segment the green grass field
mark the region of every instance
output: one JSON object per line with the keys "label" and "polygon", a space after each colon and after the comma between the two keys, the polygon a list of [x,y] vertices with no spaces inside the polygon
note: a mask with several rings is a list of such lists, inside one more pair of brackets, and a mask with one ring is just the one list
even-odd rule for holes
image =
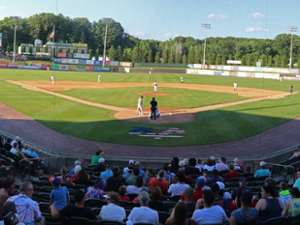
{"label": "green grass field", "polygon": [[[163,108],[173,109],[186,108],[192,108],[216,104],[220,103],[231,102],[244,99],[242,97],[232,94],[219,93],[203,91],[190,90],[186,89],[170,88],[159,88],[159,94],[163,94],[166,96],[158,96],[157,98],[159,105]],[[74,89],[63,92],[64,94],[95,102],[116,106],[130,108],[135,108],[137,104],[137,98],[145,93],[152,93],[153,88],[149,87],[131,87],[133,88],[95,89]],[[145,107],[150,107],[151,96],[145,96],[144,100],[145,104]]]}
{"label": "green grass field", "polygon": [[[96,81],[98,73],[84,73],[37,71],[5,70],[0,69],[0,102],[5,104],[31,117],[37,121],[59,132],[79,137],[103,142],[129,144],[142,145],[165,146],[192,145],[218,143],[241,139],[257,134],[300,116],[300,93],[282,99],[268,100],[215,110],[198,113],[195,121],[189,123],[156,125],[142,124],[133,122],[121,121],[113,119],[113,113],[107,110],[91,107],[45,94],[30,91],[8,83],[5,80],[48,80],[50,75],[55,75],[58,80]],[[288,81],[279,82],[274,80],[237,78],[184,75],[185,83],[196,83],[232,86],[233,81],[237,80],[240,87],[249,87],[265,89],[287,91],[290,85],[294,85],[296,92],[300,87],[300,83]],[[186,133],[185,137],[181,139],[171,139],[155,140],[127,135],[130,129],[137,126],[152,127],[158,129],[162,129],[170,127],[176,127],[185,129]],[[103,75],[105,82],[152,82],[156,80],[160,82],[171,82],[178,83],[180,75],[172,74],[161,75],[125,74],[108,73]],[[100,101],[98,97],[104,94],[110,95],[116,104],[123,104],[127,106],[136,105],[136,96],[131,99],[125,97],[128,94],[121,89],[118,93],[114,93],[116,97],[110,94],[111,90],[96,90],[92,95],[90,91],[79,90],[83,93],[67,93],[73,95],[79,95],[83,98],[93,98]],[[184,105],[194,104],[194,94],[197,99],[205,94],[201,91],[190,92],[185,94],[191,97],[192,103],[188,101]],[[213,99],[219,101],[221,97],[223,103],[226,99],[237,100],[222,94]],[[122,95],[127,101],[119,100]],[[138,88],[134,91],[139,92]]]}

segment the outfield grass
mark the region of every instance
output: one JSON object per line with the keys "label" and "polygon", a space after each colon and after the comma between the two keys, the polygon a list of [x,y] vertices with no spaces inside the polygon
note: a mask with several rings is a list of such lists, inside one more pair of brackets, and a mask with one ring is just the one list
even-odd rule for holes
{"label": "outfield grass", "polygon": [[[237,95],[231,94],[202,91],[184,89],[172,88],[159,88],[158,94],[165,95],[156,97],[160,107],[169,109],[190,108],[200,107],[210,105],[221,103],[232,102],[244,99],[246,99]],[[137,104],[137,100],[140,95],[145,95],[145,93],[149,95],[144,97],[144,102],[145,108],[150,107],[151,98],[155,96],[151,87],[131,87],[133,88],[93,89],[74,89],[63,92],[64,94],[95,102],[111,105],[122,107],[131,108],[135,108]],[[152,92],[153,96],[150,95]]]}
{"label": "outfield grass", "polygon": [[[166,125],[153,125],[114,120],[111,112],[103,109],[95,108],[72,102],[53,96],[41,93],[29,91],[14,85],[6,83],[4,80],[12,79],[19,80],[46,80],[52,72],[30,71],[0,70],[0,102],[6,104],[27,115],[47,126],[57,131],[78,137],[105,142],[129,144],[163,146],[190,145],[220,143],[239,139],[252,136],[290,120],[300,116],[300,94],[296,94],[282,99],[264,101],[240,105],[212,111],[198,113],[196,120],[190,123]],[[155,140],[128,135],[128,131],[134,126],[141,126],[152,127],[158,129],[162,129],[170,127],[176,127],[185,129],[186,133],[185,137],[181,139],[177,139]],[[167,82],[178,82],[177,75],[159,75],[149,78],[149,75],[136,75],[104,74],[105,81],[114,82],[148,82],[152,79]],[[299,83],[283,81],[244,79],[240,78],[238,81],[240,86],[260,88],[264,87],[273,90],[287,90],[290,84],[294,83],[295,89],[299,88]],[[224,85],[231,85],[235,78],[213,77],[204,77],[185,75],[185,82]],[[54,74],[61,80],[83,80],[87,81],[96,80],[97,73],[72,73],[68,72],[64,73],[59,72]]]}

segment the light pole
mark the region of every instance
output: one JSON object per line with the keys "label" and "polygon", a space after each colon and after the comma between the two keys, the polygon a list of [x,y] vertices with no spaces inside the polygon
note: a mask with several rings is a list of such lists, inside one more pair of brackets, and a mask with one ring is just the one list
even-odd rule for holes
{"label": "light pole", "polygon": [[15,63],[16,57],[16,44],[17,30],[17,25],[15,25],[14,28],[14,32],[13,47],[13,58],[12,62]]}
{"label": "light pole", "polygon": [[289,69],[292,69],[293,65],[293,34],[297,32],[298,31],[298,27],[294,26],[290,26],[292,27],[289,27],[289,31],[291,34],[290,50],[290,54],[289,65]]}
{"label": "light pole", "polygon": [[[207,42],[207,38],[205,38],[204,42],[203,55],[203,59],[202,68],[204,68],[206,64],[206,50]],[[211,28],[211,24],[201,24],[201,28],[204,30],[210,30]]]}
{"label": "light pole", "polygon": [[106,24],[105,31],[104,43],[103,56],[103,63],[102,61],[103,65],[101,66],[105,67],[106,61],[106,55],[107,41],[107,36],[108,28],[108,24]]}

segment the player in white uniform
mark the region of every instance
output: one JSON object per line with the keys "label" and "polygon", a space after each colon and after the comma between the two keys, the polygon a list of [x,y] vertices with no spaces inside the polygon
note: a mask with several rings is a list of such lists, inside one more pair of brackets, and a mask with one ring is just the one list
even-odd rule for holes
{"label": "player in white uniform", "polygon": [[55,83],[55,78],[52,74],[52,76],[50,76],[50,80],[52,85],[56,84]]}
{"label": "player in white uniform", "polygon": [[101,82],[102,80],[102,75],[98,75],[97,78],[97,82]]}
{"label": "player in white uniform", "polygon": [[143,96],[141,96],[138,98],[137,107],[137,112],[139,116],[143,116]]}
{"label": "player in white uniform", "polygon": [[153,91],[156,92],[158,91],[158,85],[156,81],[153,83]]}
{"label": "player in white uniform", "polygon": [[234,93],[235,92],[236,92],[238,88],[238,84],[236,80],[233,84]]}

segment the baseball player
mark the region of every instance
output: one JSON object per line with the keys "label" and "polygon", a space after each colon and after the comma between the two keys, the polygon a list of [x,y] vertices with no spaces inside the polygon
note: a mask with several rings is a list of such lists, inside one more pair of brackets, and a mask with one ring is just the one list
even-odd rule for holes
{"label": "baseball player", "polygon": [[149,73],[150,76],[152,73],[153,68],[150,68]]}
{"label": "baseball player", "polygon": [[101,82],[102,80],[102,75],[99,74],[97,77],[97,82]]}
{"label": "baseball player", "polygon": [[143,116],[143,96],[141,96],[138,98],[137,105],[137,112],[139,116]]}
{"label": "baseball player", "polygon": [[238,88],[238,84],[236,80],[233,84],[233,88],[234,92],[236,92]]}
{"label": "baseball player", "polygon": [[180,80],[181,81],[179,82],[184,83],[184,79],[181,75]]}
{"label": "baseball player", "polygon": [[158,91],[158,85],[156,81],[153,83],[153,91],[156,92]]}
{"label": "baseball player", "polygon": [[55,83],[55,78],[52,74],[52,76],[50,76],[50,80],[52,85],[56,84]]}

